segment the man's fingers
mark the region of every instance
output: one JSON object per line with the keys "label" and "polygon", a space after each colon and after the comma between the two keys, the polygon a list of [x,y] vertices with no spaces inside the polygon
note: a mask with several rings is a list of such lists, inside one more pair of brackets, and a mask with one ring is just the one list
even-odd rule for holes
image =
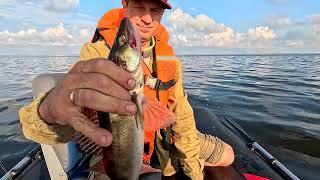
{"label": "man's fingers", "polygon": [[78,116],[75,116],[69,120],[69,124],[77,131],[81,133],[83,135],[89,138],[97,144],[101,146],[105,146],[106,147],[112,144],[112,137],[111,133],[104,129],[100,128],[96,125],[89,121],[83,114],[79,114]]}
{"label": "man's fingers", "polygon": [[122,86],[128,89],[133,89],[135,85],[135,82],[131,74],[115,64],[111,61],[106,59],[100,58],[96,59],[95,59],[87,61],[81,61],[76,64],[70,71],[72,74],[72,72],[76,72],[81,73],[79,72],[86,73],[100,73],[105,75],[109,77],[115,81]]}
{"label": "man's fingers", "polygon": [[70,73],[65,77],[66,79],[65,83],[68,84],[69,88],[72,89],[92,89],[100,92],[104,94],[118,98],[124,100],[129,101],[131,100],[131,96],[128,90],[123,87],[107,76],[97,73]]}
{"label": "man's fingers", "polygon": [[136,108],[135,104],[130,101],[126,101],[113,97],[103,94],[97,91],[95,91],[91,89],[77,89],[74,91],[73,98],[73,102],[76,106],[85,107],[92,109],[97,111],[108,112],[124,115],[132,115],[136,112]]}

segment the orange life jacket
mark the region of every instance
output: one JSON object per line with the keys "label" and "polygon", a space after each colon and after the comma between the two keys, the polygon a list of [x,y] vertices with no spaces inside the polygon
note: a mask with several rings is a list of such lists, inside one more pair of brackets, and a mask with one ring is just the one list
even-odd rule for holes
{"label": "orange life jacket", "polygon": [[[144,87],[144,95],[150,98],[157,98],[163,106],[167,107],[170,93],[175,82],[177,66],[178,66],[177,60],[174,55],[173,49],[168,45],[169,36],[165,28],[161,24],[154,34],[155,39],[156,43],[153,53],[153,60],[152,75],[145,64],[143,67],[145,77],[157,78],[157,87],[151,88],[147,86]],[[102,38],[103,38],[107,46],[112,47],[119,26],[121,21],[124,16],[124,9],[113,9],[108,12],[99,20],[97,28],[94,36],[91,42],[95,42]],[[154,143],[155,141],[155,132],[145,132],[144,142],[145,144],[145,148],[144,155],[143,159],[145,164],[150,164],[150,159],[155,147]]]}

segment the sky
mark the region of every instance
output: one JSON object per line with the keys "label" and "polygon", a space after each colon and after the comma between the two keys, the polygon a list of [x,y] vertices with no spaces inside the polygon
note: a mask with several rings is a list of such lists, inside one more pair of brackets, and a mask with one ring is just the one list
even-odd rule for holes
{"label": "sky", "polygon": [[[170,43],[178,54],[277,54],[300,53],[320,53],[320,0],[226,0],[222,1],[204,0],[168,0],[174,9],[166,11],[162,21],[170,34]],[[85,43],[90,41],[99,18],[110,9],[121,6],[120,0],[113,1],[109,0],[0,0],[0,55],[79,55],[80,48]]]}

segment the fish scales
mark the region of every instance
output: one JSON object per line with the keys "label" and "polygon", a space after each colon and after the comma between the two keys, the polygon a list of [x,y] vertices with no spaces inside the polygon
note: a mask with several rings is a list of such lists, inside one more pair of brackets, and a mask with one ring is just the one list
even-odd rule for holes
{"label": "fish scales", "polygon": [[[120,25],[119,29],[109,55],[108,59],[130,72],[136,81],[136,85],[134,89],[130,91],[130,92],[137,107],[137,113],[133,116],[126,116],[110,113],[107,119],[105,117],[105,120],[109,119],[109,122],[101,122],[103,118],[100,119],[100,124],[104,124],[105,128],[111,131],[113,136],[113,140],[111,148],[112,157],[111,178],[114,179],[123,179],[134,180],[138,179],[140,173],[143,160],[144,137],[143,120],[143,110],[142,106],[143,96],[143,86],[144,80],[141,62],[140,38],[139,38],[138,34],[128,18],[123,18]],[[110,148],[105,148],[104,153],[109,153],[110,153]],[[103,155],[107,158],[107,154]]]}

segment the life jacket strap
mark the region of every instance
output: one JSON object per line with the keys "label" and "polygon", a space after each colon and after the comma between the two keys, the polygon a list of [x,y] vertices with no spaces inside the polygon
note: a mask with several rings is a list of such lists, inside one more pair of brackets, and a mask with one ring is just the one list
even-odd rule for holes
{"label": "life jacket strap", "polygon": [[97,28],[92,39],[91,43],[95,43],[100,40],[103,40],[105,44],[105,45],[108,49],[112,49],[111,48],[107,42],[100,33],[102,31],[107,29],[109,28]]}
{"label": "life jacket strap", "polygon": [[173,132],[172,131],[172,127],[167,128],[166,130],[162,129],[161,128],[160,133],[163,139],[162,139],[161,143],[164,149],[168,151],[171,151],[174,146],[173,145],[172,136]]}
{"label": "life jacket strap", "polygon": [[148,155],[150,154],[150,142],[146,142],[145,144],[144,142],[144,153]]}
{"label": "life jacket strap", "polygon": [[145,76],[145,85],[150,88],[156,91],[167,90],[174,86],[176,82],[174,79],[170,80],[166,82],[161,81],[160,79],[149,76]]}
{"label": "life jacket strap", "polygon": [[102,36],[101,35],[98,29],[96,29],[93,37],[91,41],[91,43],[95,43],[100,39],[101,39]]}

